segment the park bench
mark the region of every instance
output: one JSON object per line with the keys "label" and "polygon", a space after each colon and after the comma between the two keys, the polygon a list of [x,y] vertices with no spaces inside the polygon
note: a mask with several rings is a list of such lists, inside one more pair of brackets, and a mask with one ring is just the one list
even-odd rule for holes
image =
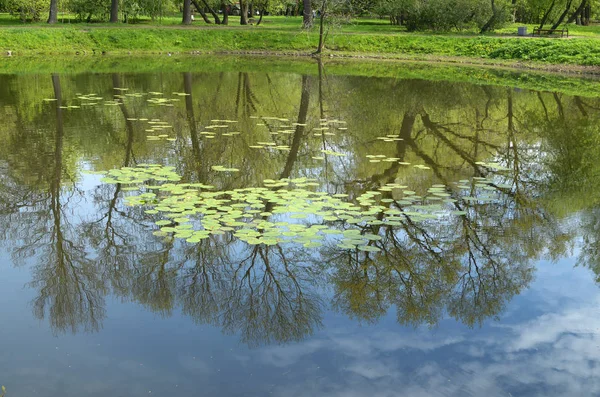
{"label": "park bench", "polygon": [[551,34],[555,33],[559,33],[561,34],[561,38],[564,37],[565,32],[568,39],[569,35],[568,28],[547,29],[538,28],[534,28],[533,32],[533,36],[538,35],[539,37],[543,33],[550,35]]}

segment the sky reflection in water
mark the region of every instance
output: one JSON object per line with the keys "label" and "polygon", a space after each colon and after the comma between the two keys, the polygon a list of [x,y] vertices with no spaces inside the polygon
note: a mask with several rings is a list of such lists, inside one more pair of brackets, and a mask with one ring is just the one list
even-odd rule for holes
{"label": "sky reflection in water", "polygon": [[[454,83],[330,76],[321,72],[311,76],[259,73],[38,76],[0,76],[0,134],[2,266],[0,381],[12,395],[76,396],[87,395],[357,396],[436,395],[588,396],[600,393],[597,371],[600,348],[598,316],[596,175],[598,99]],[[368,191],[380,191],[388,207],[410,207],[405,189],[377,190],[395,183],[424,196],[432,185],[443,184],[452,199],[445,208],[467,213],[426,220],[402,218],[389,225],[361,223],[352,227],[380,235],[382,253],[357,252],[326,243],[321,247],[246,245],[227,232],[193,244],[153,235],[159,215],[145,212],[148,208],[124,205],[125,185],[103,184],[100,177],[82,171],[100,171],[143,163],[171,164],[184,182],[209,184],[219,191],[261,186],[279,178],[314,178],[321,185],[312,188],[334,194],[346,193],[352,202]],[[458,183],[483,191],[476,178],[502,178],[502,183],[487,185],[495,196],[490,202],[464,200]],[[208,138],[202,133],[217,120],[238,120],[239,135]],[[141,118],[162,120],[173,126],[169,140],[152,140]],[[276,116],[294,123],[286,133],[258,116]],[[334,133],[323,129],[322,119],[344,120],[346,126]],[[148,92],[158,92],[177,101],[148,101]],[[498,162],[509,170],[499,174],[481,163]],[[269,140],[276,141],[280,150],[250,147]],[[336,219],[327,225],[342,230],[350,225]],[[218,172],[217,165],[234,168],[242,172]],[[311,217],[298,223],[328,221]],[[393,135],[402,140],[376,139]]]}

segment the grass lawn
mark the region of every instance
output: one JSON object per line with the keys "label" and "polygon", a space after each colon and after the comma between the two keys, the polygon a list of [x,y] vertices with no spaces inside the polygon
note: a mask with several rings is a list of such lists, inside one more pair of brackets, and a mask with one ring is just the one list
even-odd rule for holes
{"label": "grass lawn", "polygon": [[[265,16],[260,26],[253,25],[239,26],[239,17],[230,16],[230,25],[224,26],[205,23],[198,17],[192,26],[181,26],[179,15],[167,16],[157,20],[142,19],[133,24],[85,23],[76,21],[75,16],[61,15],[58,24],[50,26],[42,22],[24,24],[8,14],[0,14],[0,50],[11,50],[16,55],[75,54],[76,52],[97,53],[145,53],[168,52],[182,53],[195,51],[208,52],[224,52],[255,51],[309,53],[316,49],[318,38],[316,27],[309,31],[301,30],[302,17]],[[454,57],[484,60],[522,61],[544,64],[563,64],[593,66],[600,66],[600,26],[569,26],[571,38],[536,38],[515,36],[519,24],[512,24],[492,34],[478,35],[476,31],[408,33],[403,27],[390,25],[386,19],[366,18],[356,18],[330,31],[326,44],[327,50],[332,53],[366,56],[377,55],[389,57]],[[529,24],[528,31],[532,31],[534,26]]]}
{"label": "grass lawn", "polygon": [[[360,17],[341,24],[336,30],[335,34],[349,33],[372,34],[388,34],[407,33],[404,27],[390,24],[387,18],[368,18]],[[295,32],[299,32],[302,22],[302,17],[265,16],[259,28],[273,30]],[[120,24],[119,27],[161,27],[176,26],[181,27],[181,15],[169,15],[155,20],[144,17],[126,25]],[[0,13],[0,27],[49,27],[45,22],[46,15],[41,21],[22,23],[16,18],[6,13]],[[97,22],[87,23],[78,21],[76,15],[72,14],[60,13],[58,26],[114,27],[114,24]],[[570,36],[579,37],[600,37],[600,24],[586,26],[568,25]],[[229,26],[218,26],[211,24],[206,24],[198,14],[192,27],[204,27],[246,29],[258,28],[254,25],[246,26],[240,26],[238,16],[229,16]],[[531,24],[512,23],[494,32],[485,34],[485,36],[516,36],[517,28],[521,26],[526,26],[530,34],[537,25]],[[469,30],[445,32],[434,31],[430,32],[410,33],[412,35],[432,35],[430,34],[449,36],[480,36],[475,29]]]}

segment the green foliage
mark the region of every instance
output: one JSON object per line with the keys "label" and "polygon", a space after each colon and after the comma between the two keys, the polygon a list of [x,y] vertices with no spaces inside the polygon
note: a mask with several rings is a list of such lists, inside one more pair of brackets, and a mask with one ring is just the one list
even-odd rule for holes
{"label": "green foliage", "polygon": [[[379,0],[375,9],[378,14],[392,16],[392,22],[405,25],[408,31],[423,31],[427,30],[442,31],[459,31],[476,28],[481,29],[492,17],[493,13],[490,0]],[[493,20],[493,28],[500,27],[508,21],[510,7],[508,2],[496,2],[496,14]]]}
{"label": "green foliage", "polygon": [[[112,28],[106,27],[82,29],[65,27],[49,29],[7,28],[0,30],[0,49],[12,50],[16,54],[72,54],[76,51],[151,53],[161,51],[247,51],[252,50],[313,52],[318,40],[317,33],[302,34],[272,29],[257,30],[253,29],[200,29],[144,28]],[[592,39],[563,40],[533,39],[522,40],[511,38],[487,37],[466,37],[400,34],[395,35],[357,34],[338,34],[329,40],[328,50],[347,53],[379,53],[405,57],[430,55],[502,60],[534,61],[549,64],[600,65],[600,41]]]}
{"label": "green foliage", "polygon": [[175,3],[171,1],[155,0],[122,0],[121,10],[124,15],[127,22],[136,22],[143,17],[149,17],[153,20],[166,13],[177,11],[177,8]]}
{"label": "green foliage", "polygon": [[39,21],[46,16],[46,13],[49,8],[50,0],[0,0],[0,7],[7,11],[15,17],[19,18],[21,22],[34,21]]}
{"label": "green foliage", "polygon": [[104,20],[108,20],[108,16],[110,12],[110,2],[103,0],[69,0],[65,7],[77,15],[79,20],[90,22],[94,18]]}

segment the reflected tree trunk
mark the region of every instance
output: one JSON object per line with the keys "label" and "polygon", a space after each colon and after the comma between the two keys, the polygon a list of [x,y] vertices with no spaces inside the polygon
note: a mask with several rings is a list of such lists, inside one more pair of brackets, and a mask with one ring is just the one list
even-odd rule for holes
{"label": "reflected tree trunk", "polygon": [[461,148],[450,140],[440,129],[438,124],[432,121],[427,113],[422,109],[421,115],[421,119],[427,130],[431,132],[439,139],[443,142],[457,154],[466,162],[471,165],[473,169],[478,176],[481,176],[482,174],[480,167],[476,162],[475,158],[471,156]]}
{"label": "reflected tree trunk", "polygon": [[549,115],[548,110],[545,103],[543,98],[540,92],[537,92],[537,96],[541,104],[545,114],[545,118],[549,123]]}
{"label": "reflected tree trunk", "polygon": [[507,115],[508,123],[507,128],[508,132],[507,137],[508,139],[507,146],[509,153],[512,153],[512,157],[511,161],[513,165],[513,172],[516,178],[514,178],[517,190],[518,192],[519,186],[520,165],[519,156],[520,158],[517,148],[517,143],[516,130],[514,120],[513,100],[512,89],[508,87],[507,110]]}
{"label": "reflected tree trunk", "polygon": [[198,170],[198,176],[199,180],[202,180],[203,174],[201,167],[202,163],[201,155],[200,140],[198,134],[194,111],[193,105],[192,84],[192,74],[189,72],[183,72],[184,88],[184,92],[186,93],[185,100],[187,118],[190,131],[190,135],[192,147],[192,154]]}
{"label": "reflected tree trunk", "polygon": [[[294,165],[297,160],[302,140],[305,135],[310,100],[309,77],[303,74],[302,79],[302,88],[299,108],[298,113],[297,123],[285,164],[283,169],[279,176],[279,179],[289,178],[292,172]],[[265,206],[265,212],[270,212],[274,205],[272,202],[268,202]]]}
{"label": "reflected tree trunk", "polygon": [[[125,146],[125,154],[123,162],[123,167],[127,167],[130,165],[133,155],[134,129],[129,114],[122,98],[120,95],[121,91],[117,89],[122,88],[120,77],[117,73],[113,73],[112,78],[114,95],[115,95],[114,99],[119,103],[119,107],[123,115],[127,132],[127,136]],[[115,191],[108,206],[106,228],[107,238],[111,241],[113,241],[114,231],[112,227],[112,218],[114,210],[115,210],[119,195],[123,187],[121,183],[117,183],[115,186]],[[113,233],[109,233],[109,231],[113,231]]]}
{"label": "reflected tree trunk", "polygon": [[[321,120],[325,119],[324,103],[324,99],[323,88],[325,75],[323,62],[321,58],[317,58],[318,70],[318,77],[319,81],[318,88],[319,114]],[[324,154],[324,164],[325,178],[328,179],[329,163],[329,158],[327,154]],[[322,150],[326,150],[326,139],[324,131],[322,131]]]}
{"label": "reflected tree trunk", "polygon": [[[400,162],[405,161],[406,151],[409,143],[413,142],[412,135],[416,119],[415,113],[409,111],[404,114],[398,137],[402,139],[396,142],[396,151],[394,157],[398,158]],[[373,175],[370,179],[371,183],[369,190],[374,190],[378,186],[393,182],[395,179],[401,166],[398,162],[394,162],[382,173]]]}
{"label": "reflected tree trunk", "polygon": [[242,115],[245,119],[251,114],[256,111],[256,107],[255,103],[259,103],[257,99],[253,92],[250,80],[249,74],[246,72],[238,72],[238,84],[236,98],[236,116],[240,116],[240,106],[242,110]]}
{"label": "reflected tree trunk", "polygon": [[553,93],[553,97],[557,105],[558,114],[559,114],[561,120],[564,122],[565,118],[565,114],[561,99],[557,93]]}
{"label": "reflected tree trunk", "polygon": [[324,120],[324,103],[323,88],[324,72],[324,68],[323,63],[321,58],[318,58],[317,61],[318,65],[319,91],[319,104],[320,118]]}
{"label": "reflected tree trunk", "polygon": [[575,103],[583,117],[588,117],[588,113],[585,108],[583,102],[579,96],[575,96],[574,99]]}
{"label": "reflected tree trunk", "polygon": [[[52,175],[50,183],[50,200],[49,207],[50,219],[49,228],[46,232],[49,240],[49,252],[45,252],[42,262],[34,268],[32,286],[39,288],[39,293],[33,301],[33,307],[35,315],[42,320],[45,316],[46,307],[49,306],[49,313],[50,323],[53,331],[68,331],[75,332],[80,325],[84,325],[86,329],[94,331],[100,329],[100,321],[104,315],[104,311],[99,293],[102,286],[97,280],[94,272],[90,272],[88,267],[90,263],[80,243],[70,240],[66,237],[63,229],[68,228],[68,221],[63,219],[63,204],[61,198],[61,190],[63,170],[63,160],[64,134],[62,106],[62,92],[60,79],[57,74],[52,74],[52,81],[56,106],[56,130],[54,142],[53,164]],[[38,237],[37,242],[44,239]]]}
{"label": "reflected tree trunk", "polygon": [[298,114],[297,123],[289,153],[283,170],[280,176],[280,179],[290,177],[293,166],[296,161],[302,139],[304,136],[306,128],[306,124],[308,113],[310,96],[309,77],[303,74],[302,79],[302,89]]}
{"label": "reflected tree trunk", "polygon": [[[60,228],[60,216],[61,212],[60,191],[62,172],[62,153],[64,132],[63,127],[62,98],[62,94],[60,78],[57,74],[53,74],[52,77],[53,88],[56,101],[56,127],[55,142],[53,178],[50,189],[51,197],[51,208],[53,215],[55,228],[55,232],[59,234]],[[60,246],[62,250],[62,240]]]}

